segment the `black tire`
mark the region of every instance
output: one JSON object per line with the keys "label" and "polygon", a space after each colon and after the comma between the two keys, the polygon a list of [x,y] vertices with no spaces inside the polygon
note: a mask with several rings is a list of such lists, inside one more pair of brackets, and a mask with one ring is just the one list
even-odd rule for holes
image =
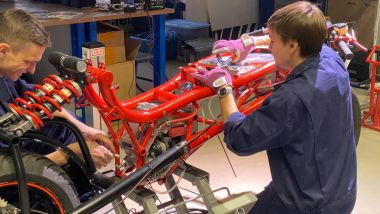
{"label": "black tire", "polygon": [[352,107],[353,111],[354,127],[354,133],[356,145],[357,146],[359,141],[361,130],[361,110],[359,101],[356,94],[353,91],[352,94]]}
{"label": "black tire", "polygon": [[[72,210],[80,204],[79,198],[72,182],[66,173],[59,167],[43,156],[31,153],[22,153],[22,158],[25,168],[26,177],[28,178],[27,184],[29,188],[30,205],[32,210],[36,210],[47,213],[65,213],[68,211]],[[17,187],[15,171],[14,170],[12,159],[7,153],[0,152],[0,196],[14,206],[19,207],[19,203]],[[13,186],[8,184],[13,183]]]}

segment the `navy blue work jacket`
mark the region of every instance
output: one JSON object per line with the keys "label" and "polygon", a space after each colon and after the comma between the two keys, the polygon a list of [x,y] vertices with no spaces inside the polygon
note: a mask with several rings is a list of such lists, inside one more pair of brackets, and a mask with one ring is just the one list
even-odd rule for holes
{"label": "navy blue work jacket", "polygon": [[343,62],[337,54],[327,46],[323,46],[322,50],[318,56],[308,58],[294,69],[283,84],[278,87],[271,96],[266,99],[261,108],[246,116],[239,112],[233,113],[225,124],[224,132],[225,136],[224,140],[230,150],[239,155],[249,155],[266,150],[268,157],[272,178],[271,185],[285,206],[292,210],[297,210],[301,213],[312,213],[332,204],[337,204],[349,197],[354,204],[356,193],[356,156],[353,123],[353,116],[351,100],[351,92],[348,75]]}
{"label": "navy blue work jacket", "polygon": [[[14,82],[5,78],[0,77],[0,116],[9,111],[8,103],[14,103],[14,100],[19,97],[23,97],[24,93],[27,91],[33,91],[33,85],[28,83],[21,79]],[[44,126],[38,131],[46,136],[50,137],[59,141],[65,145],[75,142],[75,136],[69,130],[64,127],[57,125],[50,125],[48,126]],[[26,149],[32,150],[34,152],[44,155],[52,152],[56,149],[49,147],[42,144],[34,144],[23,142],[25,143],[21,143],[21,146]],[[0,148],[7,147],[7,143],[0,141]]]}

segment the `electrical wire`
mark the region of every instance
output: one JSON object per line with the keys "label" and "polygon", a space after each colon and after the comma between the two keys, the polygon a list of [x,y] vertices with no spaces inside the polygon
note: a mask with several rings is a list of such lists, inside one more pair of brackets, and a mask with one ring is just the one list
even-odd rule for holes
{"label": "electrical wire", "polygon": [[[172,209],[180,205],[185,204],[189,202],[193,201],[204,196],[206,196],[222,190],[226,190],[229,196],[231,195],[231,194],[228,188],[224,187],[222,187],[217,189],[216,189],[206,193],[200,194],[195,197],[185,201],[183,201],[174,205],[171,207],[169,207],[160,212],[156,213],[158,214],[165,213],[163,212],[167,213],[167,211]],[[215,200],[219,203],[223,203],[221,201],[217,200]]]}
{"label": "electrical wire", "polygon": [[110,209],[105,212],[104,214],[107,214],[113,210],[126,200],[131,193],[139,186],[141,182],[145,180],[147,176],[151,174],[150,173],[155,169],[149,167],[149,165],[145,164],[148,168],[150,168],[148,172],[135,184],[131,190],[126,193],[128,194],[125,194],[125,198],[121,200],[115,205]]}
{"label": "electrical wire", "polygon": [[[154,194],[159,202],[159,204],[162,204],[162,201],[161,200],[155,192],[154,193]],[[149,181],[149,185],[152,187],[151,183]]]}
{"label": "electrical wire", "polygon": [[231,161],[221,140],[219,135],[216,136],[218,137],[221,147],[222,147],[226,157],[230,166],[231,170],[232,170],[235,177],[236,179],[237,177],[237,175],[235,171]]}
{"label": "electrical wire", "polygon": [[[181,189],[194,194],[195,195],[200,196],[200,194],[190,190],[183,187],[178,187]],[[210,185],[209,181],[204,177],[200,178],[205,181],[208,185]],[[217,199],[215,200],[219,203],[223,203],[223,202]],[[230,195],[230,193],[228,189],[227,190],[228,195]],[[192,200],[192,201],[196,201],[194,200],[196,199]]]}
{"label": "electrical wire", "polygon": [[138,211],[134,208],[133,208],[129,210],[128,209],[128,214],[136,214],[137,212]]}
{"label": "electrical wire", "polygon": [[[201,110],[201,114],[203,119],[205,120],[205,113],[202,107],[200,108]],[[201,129],[202,131],[205,127],[205,122],[202,122],[201,125],[202,126]]]}
{"label": "electrical wire", "polygon": [[210,114],[212,118],[216,118],[216,117],[213,112],[212,109],[212,102],[216,96],[217,95],[213,96],[209,99],[208,105],[208,109]]}
{"label": "electrical wire", "polygon": [[[149,38],[148,46],[148,50],[147,57],[149,63],[151,66],[151,60],[150,60],[152,57],[151,51],[152,53],[152,48],[154,45],[153,30],[153,26],[151,22],[152,17],[149,12],[149,8],[147,7],[145,7],[146,15],[145,17],[147,17],[148,21],[149,36],[146,37]],[[144,93],[147,90],[144,90],[136,81],[136,86],[140,91]],[[148,79],[147,79],[146,81],[152,81]],[[153,67],[154,66],[149,67],[152,69]],[[137,70],[136,72],[138,72]],[[136,76],[137,78],[137,75]],[[154,77],[153,78],[154,80]]]}
{"label": "electrical wire", "polygon": [[[146,167],[147,165],[150,169],[135,185],[126,195],[125,193],[125,198],[121,200],[115,205],[111,209],[107,210],[104,214],[106,214],[112,211],[113,210],[127,199],[130,194],[138,187],[140,183],[146,179],[154,169],[149,167],[149,165],[145,164]],[[191,142],[195,140],[206,132],[215,124],[217,120],[214,121],[214,122],[210,124],[207,128],[194,137],[188,142],[187,141],[186,146],[190,144]]]}
{"label": "electrical wire", "polygon": [[[136,61],[135,63],[135,60],[131,60],[133,69],[132,76],[132,80],[129,86],[128,91],[128,95],[130,99],[132,97],[130,93],[132,89],[133,86],[136,85],[136,73],[134,73],[138,71],[135,71],[136,66],[135,65]],[[129,20],[132,18],[132,13],[128,13],[129,15],[129,17],[125,18]]]}
{"label": "electrical wire", "polygon": [[136,64],[135,60],[132,60],[133,71],[132,74],[132,80],[129,87],[128,91],[128,95],[130,99],[132,97],[130,93],[131,93],[132,87],[137,84],[136,81],[136,72],[138,71],[135,71],[136,66],[134,65]]}
{"label": "electrical wire", "polygon": [[151,14],[150,13],[148,5],[146,8],[145,6],[148,20],[149,36],[150,36],[149,45],[148,45],[149,47],[148,56],[151,56],[151,52],[153,47],[154,47],[154,25],[152,24],[152,20],[153,18]]}
{"label": "electrical wire", "polygon": [[[206,214],[209,213],[208,210],[201,209],[197,208],[191,208],[187,209],[187,212],[190,214],[198,211],[198,212],[202,214]],[[165,212],[166,214],[177,213],[179,213],[175,210],[167,212]]]}
{"label": "electrical wire", "polygon": [[[182,179],[186,171],[186,169],[182,169],[182,171],[178,179],[174,184],[174,185],[167,190],[166,191],[162,191],[154,189],[152,185],[149,186],[151,187],[147,189],[149,189],[156,193],[161,194],[166,194],[171,192],[176,188],[177,188],[178,185]],[[150,182],[149,184],[151,184]]]}
{"label": "electrical wire", "polygon": [[[110,209],[105,212],[104,214],[106,214],[112,211],[113,210],[127,199],[130,194],[138,187],[140,183],[146,179],[154,169],[152,168],[150,168],[150,169],[131,189],[127,194],[124,194],[125,198],[121,200],[115,205]],[[187,141],[186,146],[188,145],[199,137],[201,136],[208,131],[211,127],[217,123],[217,119],[220,118],[221,115],[219,115],[209,126],[199,133],[188,142]],[[208,183],[208,182],[204,177],[203,179]],[[146,164],[144,165],[149,167],[149,165]],[[179,181],[176,182],[179,183]],[[183,177],[182,175],[181,177]]]}

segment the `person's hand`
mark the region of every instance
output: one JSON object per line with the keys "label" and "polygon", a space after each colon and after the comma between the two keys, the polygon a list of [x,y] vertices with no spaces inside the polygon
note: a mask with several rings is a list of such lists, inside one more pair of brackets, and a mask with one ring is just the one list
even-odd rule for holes
{"label": "person's hand", "polygon": [[107,164],[111,162],[114,157],[113,153],[110,152],[107,148],[103,146],[98,144],[97,142],[87,139],[86,138],[86,142],[88,146],[91,156],[96,167],[96,168],[100,169],[99,168],[107,166]]}
{"label": "person's hand", "polygon": [[[87,138],[85,140],[94,163],[97,169],[105,166],[109,163],[111,162],[114,157],[113,153],[112,153],[105,147],[101,145],[100,145],[95,141],[94,141]],[[61,151],[57,151],[47,155],[47,157],[58,165],[63,165],[67,163],[67,158],[65,154]],[[73,143],[67,146],[70,149],[83,160],[84,160],[80,147],[78,143]]]}
{"label": "person's hand", "polygon": [[90,139],[97,142],[97,143],[106,147],[110,150],[115,154],[115,149],[113,144],[111,140],[107,137],[103,131],[99,130],[98,130],[83,123],[78,120],[71,114],[66,110],[63,108],[61,112],[57,111],[54,112],[54,116],[57,116],[62,117],[66,119],[75,125],[80,130],[82,134],[85,138]]}
{"label": "person's hand", "polygon": [[103,132],[99,131],[91,134],[88,134],[84,137],[88,140],[94,141],[110,150],[114,155],[116,153],[115,148],[112,141],[106,136],[105,135]]}
{"label": "person's hand", "polygon": [[214,43],[212,53],[218,55],[225,53],[230,53],[235,55],[235,56],[232,62],[237,63],[235,62],[240,62],[245,59],[246,59],[249,53],[257,46],[268,46],[270,42],[270,39],[268,35],[262,36],[248,36],[247,34],[243,34],[240,39],[232,40],[220,40]]}
{"label": "person's hand", "polygon": [[254,41],[255,45],[256,48],[261,46],[268,47],[270,44],[271,40],[269,36],[270,35],[266,35],[262,36],[254,36],[252,37]]}
{"label": "person's hand", "polygon": [[96,129],[86,125],[82,125],[81,130],[82,133],[85,138],[94,141],[98,142],[97,143],[106,147],[112,152],[115,154],[115,152],[116,152],[112,141],[107,137],[103,131],[99,130]]}
{"label": "person's hand", "polygon": [[213,91],[218,92],[219,89],[223,86],[228,85],[232,85],[232,79],[230,74],[225,70],[221,68],[217,67],[209,71],[205,69],[199,69],[197,73],[192,73],[192,76],[199,80],[200,82],[205,84],[210,87]]}
{"label": "person's hand", "polygon": [[232,62],[239,62],[245,59],[248,55],[253,49],[255,45],[254,41],[251,36],[245,35],[240,38],[241,39],[231,40],[220,40],[214,43],[212,53],[218,55],[222,54],[223,53],[230,53],[235,55],[235,56]]}

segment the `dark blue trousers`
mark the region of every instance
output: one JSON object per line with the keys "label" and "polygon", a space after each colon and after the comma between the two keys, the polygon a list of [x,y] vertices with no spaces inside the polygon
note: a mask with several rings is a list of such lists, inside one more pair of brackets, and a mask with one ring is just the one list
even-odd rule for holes
{"label": "dark blue trousers", "polygon": [[262,192],[257,195],[258,200],[249,212],[251,214],[311,214],[337,214],[335,213],[344,214],[350,214],[354,207],[356,199],[356,190],[339,199],[338,201],[335,201],[319,209],[307,211],[303,211],[289,208],[284,205],[270,183]]}

